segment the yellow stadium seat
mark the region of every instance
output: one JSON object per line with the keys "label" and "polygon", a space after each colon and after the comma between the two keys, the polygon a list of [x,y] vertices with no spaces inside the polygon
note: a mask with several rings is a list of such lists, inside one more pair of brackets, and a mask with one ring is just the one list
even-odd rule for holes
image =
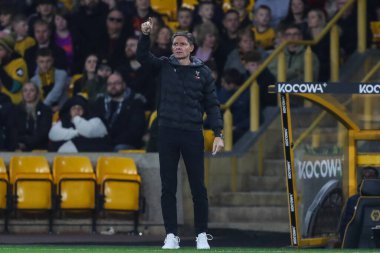
{"label": "yellow stadium seat", "polygon": [[59,210],[88,210],[92,211],[92,228],[93,232],[96,232],[96,207],[95,203],[96,189],[96,179],[90,159],[88,157],[80,156],[55,156],[53,164],[53,177],[57,188],[58,202]]}
{"label": "yellow stadium seat", "polygon": [[176,19],[177,5],[177,0],[151,0],[151,7],[156,11],[161,14],[169,17],[169,19],[174,20]]}
{"label": "yellow stadium seat", "polygon": [[208,152],[211,152],[213,147],[214,136],[214,132],[211,130],[205,130],[203,131],[204,137],[204,150]]}
{"label": "yellow stadium seat", "polygon": [[0,209],[4,210],[5,217],[4,222],[4,228],[5,232],[8,232],[8,211],[7,207],[8,193],[8,175],[6,169],[6,167],[4,162],[0,157]]}
{"label": "yellow stadium seat", "polygon": [[138,223],[138,217],[140,209],[140,190],[141,178],[137,170],[134,160],[130,158],[120,157],[110,157],[102,156],[98,158],[96,172],[97,178],[97,182],[99,186],[102,198],[103,196],[102,207],[103,210],[125,211],[134,213],[134,232],[137,233]]}
{"label": "yellow stadium seat", "polygon": [[75,76],[74,74],[70,80],[69,84],[68,93],[69,97],[72,97],[73,95],[75,84],[75,82],[81,78],[82,76],[82,74],[75,74]]}
{"label": "yellow stadium seat", "polygon": [[52,232],[53,204],[52,198],[53,194],[53,181],[47,159],[42,156],[13,156],[10,161],[10,183],[12,186],[12,196],[14,197],[15,201],[14,200],[16,210],[47,210],[49,213],[49,231]]}
{"label": "yellow stadium seat", "polygon": [[146,150],[142,149],[127,149],[123,150],[119,150],[118,153],[131,154],[142,154],[146,153]]}
{"label": "yellow stadium seat", "polygon": [[198,5],[198,0],[183,0],[182,3],[182,7],[184,7],[194,10],[196,5]]}

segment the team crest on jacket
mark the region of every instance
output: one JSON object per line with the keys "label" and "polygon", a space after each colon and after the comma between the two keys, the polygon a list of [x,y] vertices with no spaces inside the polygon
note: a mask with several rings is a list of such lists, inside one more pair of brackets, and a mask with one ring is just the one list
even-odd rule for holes
{"label": "team crest on jacket", "polygon": [[200,78],[200,72],[199,71],[195,71],[195,79],[199,80]]}

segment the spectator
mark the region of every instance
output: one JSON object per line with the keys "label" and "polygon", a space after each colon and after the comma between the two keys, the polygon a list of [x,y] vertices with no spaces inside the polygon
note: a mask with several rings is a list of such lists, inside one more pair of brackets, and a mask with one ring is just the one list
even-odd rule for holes
{"label": "spectator", "polygon": [[[238,48],[235,49],[228,55],[227,60],[225,64],[224,69],[233,68],[237,69],[241,74],[245,74],[247,72],[246,71],[242,63],[241,57],[246,53],[251,51],[256,50],[256,45],[254,34],[251,29],[249,27],[240,31],[239,30],[238,39]],[[257,49],[261,54],[262,54],[263,58],[267,55],[265,51],[261,49]]]}
{"label": "spectator", "polygon": [[178,27],[176,27],[176,31],[173,32],[179,31],[183,31],[192,32],[193,28],[193,12],[191,9],[184,7],[179,8],[179,9],[177,13]]}
{"label": "spectator", "polygon": [[121,10],[115,9],[111,9],[108,14],[106,21],[106,32],[100,41],[98,45],[97,53],[101,59],[106,59],[111,68],[114,69],[122,63],[124,50],[126,39],[128,37],[129,33],[125,19],[125,18]]}
{"label": "spectator", "polygon": [[249,13],[247,10],[247,8],[250,2],[249,0],[231,0],[231,7],[239,13],[240,27],[240,28],[244,28],[252,25],[252,21]]}
{"label": "spectator", "polygon": [[[234,142],[238,141],[243,134],[249,129],[249,120],[250,116],[249,112],[250,104],[250,98],[249,89],[246,89],[239,97],[231,107],[231,111],[233,115],[233,138]],[[225,69],[222,76],[222,87],[218,94],[218,98],[221,103],[226,103],[229,99],[239,88],[242,84],[244,80],[242,75],[239,70],[233,69]]]}
{"label": "spectator", "polygon": [[127,39],[125,50],[126,62],[116,70],[123,75],[124,80],[132,90],[143,95],[147,100],[146,108],[154,110],[155,104],[155,100],[156,90],[154,85],[150,85],[155,81],[151,75],[147,75],[146,73],[150,73],[153,71],[147,66],[143,66],[138,62],[136,58],[136,54],[138,42],[138,38],[134,36]]}
{"label": "spectator", "polygon": [[42,48],[49,48],[53,54],[54,62],[54,67],[59,68],[57,69],[67,70],[67,62],[66,55],[65,51],[56,45],[51,39],[51,32],[49,24],[41,20],[37,20],[34,24],[34,37],[37,43],[35,46],[31,47],[25,51],[25,60],[28,66],[29,77],[35,76],[36,72],[36,66],[37,68],[36,61],[37,51]]}
{"label": "spectator", "polygon": [[142,137],[145,131],[144,98],[130,89],[125,82],[121,74],[117,72],[112,73],[107,80],[107,92],[105,96],[97,99],[95,106],[94,106],[96,115],[103,120],[104,123],[107,127],[113,149],[115,151],[127,149],[139,149],[142,145]]}
{"label": "spectator", "polygon": [[[337,22],[337,23],[340,28],[340,43],[341,51],[343,60],[346,60],[357,48],[357,12],[353,4],[343,15]],[[348,0],[337,0],[337,12],[346,4]]]}
{"label": "spectator", "polygon": [[260,7],[255,10],[255,24],[253,28],[252,29],[255,35],[256,43],[257,41],[258,46],[266,50],[270,50],[274,48],[274,43],[276,35],[276,33],[274,29],[270,26],[271,20],[271,10],[268,6],[264,5],[261,5]]}
{"label": "spectator", "polygon": [[[262,115],[265,108],[269,106],[277,106],[277,95],[273,93],[269,93],[268,87],[276,82],[275,78],[266,67],[257,78],[257,82],[259,86],[260,94],[259,98],[260,100],[260,109],[261,121],[263,120]],[[246,78],[247,78],[256,73],[262,63],[262,58],[260,53],[256,51],[252,51],[247,53],[242,56],[242,61],[247,71]]]}
{"label": "spectator", "polygon": [[165,56],[167,57],[171,55],[171,40],[172,32],[169,27],[165,26],[164,26],[159,29],[159,30],[156,38],[151,49],[151,51],[154,55],[158,57]]}
{"label": "spectator", "polygon": [[38,86],[32,82],[28,82],[23,85],[22,94],[23,99],[21,104],[16,107],[15,116],[16,114],[14,127],[16,137],[13,145],[13,149],[24,151],[30,151],[34,149],[42,149],[44,150],[48,148],[48,134],[52,124],[52,113],[50,109],[40,101],[40,91]]}
{"label": "spectator", "polygon": [[80,96],[74,96],[65,103],[60,112],[60,120],[49,130],[49,137],[51,144],[49,150],[61,153],[93,152],[105,151],[109,150],[107,135],[107,129],[99,118],[95,117],[91,118],[88,111],[88,103],[86,99]]}
{"label": "spectator", "polygon": [[[287,68],[286,72],[287,82],[299,82],[304,80],[304,66],[305,68],[304,54],[306,50],[305,46],[301,45],[293,44],[289,44],[285,51],[285,56],[286,60]],[[297,25],[293,24],[287,26],[284,30],[282,39],[285,40],[295,41],[303,39],[302,31]],[[317,56],[313,54],[312,64],[313,68],[313,79],[318,81],[319,66],[319,62]],[[277,76],[277,60],[270,62],[269,69],[273,75]]]}
{"label": "spectator", "polygon": [[98,65],[97,72],[96,70],[97,75],[103,79],[105,81],[112,73],[112,69],[106,60],[103,59]]}
{"label": "spectator", "polygon": [[69,17],[65,10],[60,9],[56,13],[54,19],[55,28],[54,41],[57,46],[61,48],[65,51],[66,57],[68,63],[69,69],[73,70],[73,65],[76,54],[78,50],[78,39],[74,35],[69,28]]}
{"label": "spectator", "polygon": [[36,13],[32,14],[29,19],[29,34],[32,35],[34,34],[34,30],[33,30],[35,22],[38,20],[42,20],[48,24],[51,31],[53,31],[54,25],[54,16],[56,5],[56,0],[37,0],[36,3]]}
{"label": "spectator", "polygon": [[212,23],[211,22],[207,23],[204,23],[200,25],[196,28],[197,32],[197,38],[196,36],[198,47],[195,52],[195,56],[199,59],[206,63],[206,62],[211,61],[215,61],[214,54],[217,49],[218,45],[218,39],[219,33],[216,26]]}
{"label": "spectator", "polygon": [[257,0],[255,3],[254,8],[255,10],[259,8],[261,5],[265,5],[269,7],[271,9],[272,13],[272,19],[271,26],[275,28],[277,28],[277,27],[281,21],[285,18],[288,12],[290,4],[290,0]]}
{"label": "spectator", "polygon": [[199,25],[204,23],[213,22],[214,15],[214,11],[215,7],[213,2],[208,0],[203,1],[199,2],[198,9],[195,21],[195,26]]}
{"label": "spectator", "polygon": [[91,53],[95,52],[99,47],[98,43],[106,33],[106,21],[108,10],[108,6],[104,3],[99,0],[87,0],[85,1],[81,1],[81,4],[77,11],[73,12],[73,27],[72,31],[78,38],[78,44],[80,55],[78,55],[79,62],[80,66],[83,66],[85,58]]}
{"label": "spectator", "polygon": [[370,179],[376,179],[380,176],[376,168],[369,166],[362,168],[361,175],[361,181],[358,187],[358,193],[349,197],[344,208],[342,212],[341,218],[339,226],[339,241],[342,242],[343,240],[347,225],[354,215],[357,203],[360,196],[360,187],[363,181],[363,180]]}
{"label": "spectator", "polygon": [[160,23],[162,24],[163,22],[159,14],[151,8],[150,1],[151,0],[135,0],[135,12],[133,16],[132,17],[132,24],[135,36],[139,36],[141,33],[141,24],[149,17],[154,17],[158,19],[158,22],[154,22],[157,24]]}
{"label": "spectator", "polygon": [[285,26],[289,24],[296,24],[300,27],[303,34],[305,35],[307,30],[307,23],[306,18],[307,20],[308,6],[306,0],[291,0],[290,7],[287,16],[282,22],[286,25]]}
{"label": "spectator", "polygon": [[28,74],[26,64],[23,58],[21,58],[18,54],[14,52],[14,47],[15,43],[14,38],[10,35],[5,35],[2,37],[0,37],[0,78],[1,92],[9,96],[14,104],[18,104],[21,100],[21,92],[22,84],[26,82]]}
{"label": "spectator", "polygon": [[[12,129],[14,128],[12,120],[13,106],[11,99],[6,95],[4,93],[0,92],[0,149],[1,151],[12,150],[11,139],[12,133]],[[0,85],[0,91],[2,87]]]}
{"label": "spectator", "polygon": [[37,64],[37,74],[31,78],[31,81],[38,85],[42,92],[43,103],[48,106],[52,108],[53,112],[58,111],[66,100],[67,98],[68,78],[67,73],[65,70],[54,68],[54,58],[53,54],[51,50],[47,48],[42,48],[37,51],[37,56],[36,60]]}
{"label": "spectator", "polygon": [[8,35],[11,34],[12,30],[12,19],[15,14],[15,12],[11,5],[9,4],[5,5],[1,5],[0,16],[0,36]]}
{"label": "spectator", "polygon": [[[319,75],[319,81],[328,81],[330,78],[330,40],[329,36],[325,36],[320,42],[312,47],[313,52],[317,55],[319,62],[324,64],[320,64]],[[308,29],[307,34],[305,39],[309,39],[314,40],[318,38],[320,34],[323,30],[326,25],[326,15],[324,11],[320,9],[311,9],[307,16]]]}
{"label": "spectator", "polygon": [[16,36],[15,51],[21,55],[22,56],[24,56],[26,50],[35,45],[36,45],[36,41],[32,37],[28,35],[28,25],[27,18],[23,15],[19,14],[14,17],[12,21],[12,25],[13,31],[14,31]]}
{"label": "spectator", "polygon": [[84,94],[88,98],[89,102],[93,102],[100,96],[105,93],[105,81],[106,79],[97,75],[98,57],[94,54],[90,54],[86,59],[84,66],[82,77],[75,81],[74,86],[73,94],[75,95],[79,93]]}
{"label": "spectator", "polygon": [[217,66],[218,73],[221,73],[224,67],[227,57],[232,50],[235,49],[238,43],[238,31],[240,24],[239,17],[239,13],[235,10],[229,9],[225,14],[223,18],[223,28],[220,37],[220,42],[217,49],[215,53],[215,57]]}

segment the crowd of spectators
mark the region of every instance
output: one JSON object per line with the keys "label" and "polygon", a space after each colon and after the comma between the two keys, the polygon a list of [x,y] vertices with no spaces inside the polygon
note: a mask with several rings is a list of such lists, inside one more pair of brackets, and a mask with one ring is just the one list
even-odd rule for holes
{"label": "crowd of spectators", "polygon": [[[136,59],[136,50],[141,32],[139,26],[151,16],[154,21],[151,50],[157,56],[171,56],[171,35],[178,31],[188,31],[193,33],[197,41],[197,47],[193,53],[213,71],[219,99],[225,103],[245,80],[256,71],[268,55],[284,40],[316,39],[327,23],[348,0],[341,0],[199,0],[195,7],[179,0],[177,13],[170,17],[161,14],[153,9],[149,0],[0,0],[0,150],[19,150],[28,151],[38,149],[69,152],[88,151],[116,151],[124,149],[139,149],[145,146],[143,139],[147,126],[146,111],[155,111],[157,91],[149,66],[142,66]],[[347,10],[339,22],[341,55],[343,61],[354,52],[357,46],[357,11],[354,7]],[[312,47],[314,80],[328,81],[330,74],[329,38],[325,37],[320,43]],[[304,74],[304,46],[291,44],[285,49],[288,81],[302,81]],[[276,106],[276,97],[267,93],[267,87],[275,82],[277,74],[276,60],[258,77],[261,113],[267,106]],[[242,94],[233,108],[235,141],[248,130],[249,107],[249,93]],[[380,44],[380,5],[378,1],[368,0],[368,15],[369,43],[378,48]]]}

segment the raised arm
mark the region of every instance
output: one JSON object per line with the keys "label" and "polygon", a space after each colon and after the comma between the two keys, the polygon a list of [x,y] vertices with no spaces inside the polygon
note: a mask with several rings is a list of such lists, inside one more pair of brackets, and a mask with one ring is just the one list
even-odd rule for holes
{"label": "raised arm", "polygon": [[141,25],[141,29],[142,33],[141,37],[140,37],[137,49],[137,60],[143,65],[147,64],[151,65],[154,69],[160,68],[163,61],[163,60],[153,55],[150,51],[150,33],[153,27],[153,21],[150,17],[149,20]]}

